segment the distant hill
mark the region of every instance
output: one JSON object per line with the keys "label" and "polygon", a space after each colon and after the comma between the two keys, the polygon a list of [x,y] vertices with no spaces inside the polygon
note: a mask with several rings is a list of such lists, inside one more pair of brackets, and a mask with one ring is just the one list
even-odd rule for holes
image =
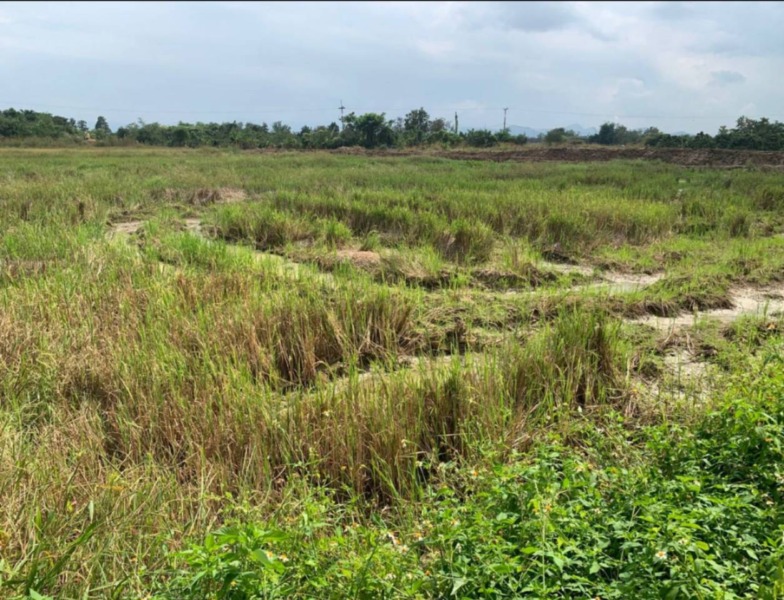
{"label": "distant hill", "polygon": [[508,127],[510,134],[515,135],[524,135],[529,138],[534,138],[538,137],[542,133],[546,133],[546,130],[534,129],[534,128],[512,125]]}
{"label": "distant hill", "polygon": [[[523,134],[530,138],[536,138],[541,134],[545,134],[550,129],[538,129],[525,126],[511,125],[509,128],[511,135],[518,135]],[[579,124],[572,124],[564,127],[564,129],[574,131],[580,136],[584,137],[596,134],[599,130],[594,127],[584,127]]]}

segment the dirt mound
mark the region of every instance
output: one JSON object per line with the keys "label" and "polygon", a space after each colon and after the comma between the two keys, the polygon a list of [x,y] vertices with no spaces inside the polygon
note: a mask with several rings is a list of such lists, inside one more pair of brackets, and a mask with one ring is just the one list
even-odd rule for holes
{"label": "dirt mound", "polygon": [[661,148],[615,148],[541,147],[515,151],[488,151],[482,152],[454,151],[438,153],[442,157],[454,159],[504,161],[526,161],[537,162],[550,161],[573,162],[588,162],[618,160],[657,160],[687,166],[708,166],[730,168],[753,166],[761,166],[784,167],[784,152],[769,152],[738,150]]}
{"label": "dirt mound", "polygon": [[351,147],[340,147],[335,149],[331,151],[333,153],[347,155],[363,155],[367,153],[366,149],[362,147],[355,146]]}
{"label": "dirt mound", "polygon": [[396,157],[425,156],[461,160],[482,160],[500,162],[514,161],[525,162],[599,162],[615,160],[656,160],[686,166],[707,166],[723,168],[739,168],[753,166],[784,168],[784,152],[739,150],[669,148],[573,146],[556,147],[532,145],[518,150],[507,150],[491,149],[487,150],[467,149],[445,150],[368,150],[358,147],[344,147],[329,151],[338,154]]}
{"label": "dirt mound", "polygon": [[381,256],[376,252],[370,251],[352,250],[346,249],[348,250],[338,250],[336,254],[339,261],[346,261],[351,262],[355,267],[366,269],[371,269],[380,266],[381,262]]}

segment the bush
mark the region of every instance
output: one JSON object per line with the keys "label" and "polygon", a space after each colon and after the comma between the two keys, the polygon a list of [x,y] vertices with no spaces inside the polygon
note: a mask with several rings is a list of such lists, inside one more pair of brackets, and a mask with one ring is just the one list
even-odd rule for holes
{"label": "bush", "polygon": [[470,129],[464,135],[464,139],[466,144],[473,147],[491,147],[497,144],[497,140],[491,131],[484,129],[478,130]]}

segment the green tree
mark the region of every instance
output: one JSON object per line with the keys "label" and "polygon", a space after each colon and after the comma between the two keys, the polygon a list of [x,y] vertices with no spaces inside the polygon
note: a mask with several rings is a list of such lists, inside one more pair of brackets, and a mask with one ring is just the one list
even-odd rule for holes
{"label": "green tree", "polygon": [[394,136],[391,122],[386,122],[385,113],[378,114],[376,113],[366,113],[358,117],[351,123],[351,127],[357,132],[359,143],[367,148],[374,148],[380,146],[388,146],[394,144]]}
{"label": "green tree", "polygon": [[544,138],[544,142],[548,144],[552,144],[561,143],[565,142],[567,138],[566,132],[564,128],[556,128],[550,130],[545,134]]}
{"label": "green tree", "polygon": [[432,120],[429,124],[429,131],[432,135],[432,133],[436,133],[447,130],[448,126],[446,119],[442,118],[437,118]]}
{"label": "green tree", "polygon": [[464,138],[467,145],[475,147],[489,147],[493,146],[497,143],[497,139],[490,130],[482,129],[470,129],[465,133]]}
{"label": "green tree", "polygon": [[409,112],[405,117],[404,122],[404,132],[409,143],[416,144],[421,144],[429,133],[430,117],[423,107]]}
{"label": "green tree", "polygon": [[590,142],[606,145],[637,144],[647,138],[655,137],[650,128],[645,132],[638,130],[629,130],[623,125],[608,122],[603,124],[597,134],[589,138]]}
{"label": "green tree", "polygon": [[111,134],[111,130],[105,117],[99,116],[97,119],[94,129],[94,132],[97,138],[100,139],[104,138]]}
{"label": "green tree", "polygon": [[604,145],[612,145],[617,143],[617,137],[616,124],[609,122],[607,122],[601,125],[599,132],[590,138],[589,141]]}

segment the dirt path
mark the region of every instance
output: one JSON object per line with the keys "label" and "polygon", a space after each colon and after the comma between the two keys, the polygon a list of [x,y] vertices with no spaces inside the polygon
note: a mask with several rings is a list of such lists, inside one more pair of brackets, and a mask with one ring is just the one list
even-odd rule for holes
{"label": "dirt path", "polygon": [[613,272],[602,273],[602,281],[575,286],[569,291],[591,291],[611,293],[627,293],[642,290],[659,281],[664,277],[664,273],[650,274],[629,274]]}
{"label": "dirt path", "polygon": [[[328,273],[323,273],[314,267],[295,262],[283,256],[271,253],[245,248],[248,252],[252,252],[255,259],[276,272],[284,278],[293,279],[310,278],[332,287],[335,286],[334,277]],[[145,221],[135,220],[133,221],[119,222],[112,225],[107,234],[107,238],[126,237],[138,233]],[[183,220],[186,232],[202,237],[204,233],[201,220],[197,218],[187,218]],[[235,244],[226,244],[227,249],[231,252],[240,252],[243,247]],[[171,268],[169,264],[163,268]]]}
{"label": "dirt path", "polygon": [[111,238],[125,235],[126,236],[137,233],[144,223],[144,221],[137,220],[113,223],[107,235]]}
{"label": "dirt path", "polygon": [[[334,277],[328,273],[323,273],[314,267],[293,261],[281,255],[252,249],[234,244],[226,243],[226,247],[232,252],[239,252],[242,248],[253,253],[254,258],[259,262],[265,263],[265,266],[275,271],[284,278],[294,279],[311,278],[331,287],[335,286]],[[204,233],[201,221],[196,218],[186,218],[185,223],[186,231],[203,238]]]}
{"label": "dirt path", "polygon": [[629,322],[648,325],[662,331],[669,332],[694,325],[697,320],[704,318],[716,320],[724,324],[729,324],[743,316],[751,315],[762,316],[775,314],[784,310],[784,289],[769,289],[737,288],[731,292],[731,301],[734,308],[724,309],[715,309],[680,315],[673,317],[661,317],[650,315],[642,318],[629,320]]}
{"label": "dirt path", "polygon": [[[656,329],[669,332],[678,329],[691,326],[700,318],[715,319],[722,323],[730,323],[744,315],[764,315],[784,311],[784,289],[757,289],[745,287],[733,290],[730,297],[734,308],[709,310],[688,314],[682,314],[675,317],[662,317],[651,315],[634,319],[628,319],[627,322],[648,325]],[[576,286],[569,289],[570,292],[587,290],[606,291],[610,293],[624,293],[643,289],[661,280],[663,273],[651,274],[628,274],[613,272],[601,273],[602,281]],[[312,266],[293,261],[283,256],[267,252],[253,251],[254,256],[260,261],[264,261],[278,270],[281,275],[294,278],[313,277],[325,283],[335,286],[334,277],[329,273],[325,273]],[[563,273],[575,273],[586,276],[594,275],[594,269],[586,265],[575,265],[550,262],[543,262],[544,268]],[[108,237],[131,235],[139,231],[145,221],[135,220],[112,224]],[[185,230],[199,236],[203,235],[202,224],[199,218],[188,218],[184,220]],[[377,258],[375,253],[355,253],[368,260]],[[227,244],[228,249],[238,250],[239,246]]]}

